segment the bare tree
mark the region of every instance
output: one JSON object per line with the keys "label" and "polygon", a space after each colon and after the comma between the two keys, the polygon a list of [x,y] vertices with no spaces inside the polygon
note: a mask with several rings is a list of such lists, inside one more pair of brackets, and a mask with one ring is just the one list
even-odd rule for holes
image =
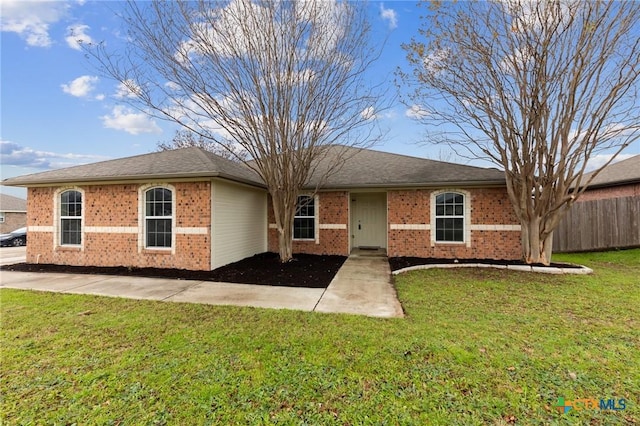
{"label": "bare tree", "polygon": [[[307,184],[319,160],[326,156],[329,145],[364,146],[373,142],[374,123],[371,117],[381,99],[378,88],[365,79],[364,73],[379,54],[380,47],[368,44],[369,27],[366,7],[363,3],[336,1],[282,1],[260,0],[200,1],[158,1],[147,2],[129,1],[124,16],[128,41],[126,51],[109,52],[103,44],[87,47],[86,51],[104,73],[120,82],[133,104],[152,115],[173,121],[233,156],[246,155],[246,164],[257,172],[265,182],[271,197],[279,239],[280,259],[285,262],[292,258],[293,223],[299,191]],[[331,164],[336,168],[342,163],[339,155]],[[325,177],[334,170],[325,170],[321,173]]]}
{"label": "bare tree", "polygon": [[[157,147],[159,151],[163,151],[191,147],[196,147],[201,148],[222,157],[233,161],[246,160],[246,152],[238,148],[231,152],[227,149],[223,148],[218,144],[188,130],[177,130],[174,135],[171,141],[163,141],[157,143]],[[232,146],[228,148],[233,148]]]}
{"label": "bare tree", "polygon": [[476,158],[487,159],[504,169],[509,197],[522,226],[523,257],[528,262],[549,264],[551,257],[553,232],[562,217],[590,182],[582,179],[588,159],[599,153],[613,154],[611,160],[640,136],[640,102],[638,96],[640,77],[640,2],[561,0],[544,1],[526,0],[502,0],[483,2],[439,2],[432,4],[419,36],[403,47],[407,51],[412,73],[399,72],[401,80],[416,88],[408,98],[423,109],[422,122],[447,136],[438,139]]}

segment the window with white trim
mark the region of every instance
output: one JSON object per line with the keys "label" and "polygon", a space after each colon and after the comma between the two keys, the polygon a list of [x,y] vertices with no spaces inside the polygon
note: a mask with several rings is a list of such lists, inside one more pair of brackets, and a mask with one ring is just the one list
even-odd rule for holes
{"label": "window with white trim", "polygon": [[435,238],[436,242],[464,242],[465,228],[465,195],[454,192],[445,192],[436,196],[435,209]]}
{"label": "window with white trim", "polygon": [[173,194],[170,189],[162,187],[155,187],[145,191],[145,205],[144,209],[145,231],[145,248],[171,248],[172,244],[173,210]]}
{"label": "window with white trim", "polygon": [[78,246],[82,244],[82,207],[83,201],[81,192],[77,190],[68,190],[60,193],[60,245],[64,246],[68,245],[73,246]]}
{"label": "window with white trim", "polygon": [[5,221],[5,212],[0,212],[0,223],[4,223]]}
{"label": "window with white trim", "polygon": [[293,235],[293,239],[310,240],[315,238],[315,202],[314,197],[305,195],[298,196],[296,210],[294,218]]}

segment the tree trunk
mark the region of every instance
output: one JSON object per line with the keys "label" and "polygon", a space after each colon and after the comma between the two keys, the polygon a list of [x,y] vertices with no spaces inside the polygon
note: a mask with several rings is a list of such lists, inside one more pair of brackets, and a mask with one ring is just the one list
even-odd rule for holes
{"label": "tree trunk", "polygon": [[536,217],[528,221],[524,220],[521,223],[521,241],[523,253],[523,258],[527,264],[540,263],[546,265],[550,264],[551,260],[553,240],[553,231],[545,235],[541,231],[542,227],[541,225],[542,221],[540,217]]}
{"label": "tree trunk", "polygon": [[290,206],[288,200],[297,200],[297,197],[287,197],[284,193],[279,193],[276,195],[272,194],[272,204],[276,226],[278,233],[278,248],[280,260],[283,263],[291,261],[293,257],[292,255],[293,235],[293,224],[296,207],[295,204]]}
{"label": "tree trunk", "polygon": [[283,226],[281,229],[278,229],[278,242],[280,261],[283,263],[288,262],[292,260],[292,227]]}

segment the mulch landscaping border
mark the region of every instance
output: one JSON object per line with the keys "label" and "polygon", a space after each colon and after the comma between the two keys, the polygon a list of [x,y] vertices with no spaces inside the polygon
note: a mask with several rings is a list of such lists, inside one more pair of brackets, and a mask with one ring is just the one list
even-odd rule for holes
{"label": "mulch landscaping border", "polygon": [[343,256],[296,254],[291,262],[280,263],[278,254],[267,252],[243,259],[239,261],[216,269],[212,271],[195,271],[182,269],[118,267],[73,266],[63,265],[22,263],[0,266],[0,270],[28,272],[85,274],[125,276],[223,282],[277,286],[319,288],[327,288],[347,257]]}

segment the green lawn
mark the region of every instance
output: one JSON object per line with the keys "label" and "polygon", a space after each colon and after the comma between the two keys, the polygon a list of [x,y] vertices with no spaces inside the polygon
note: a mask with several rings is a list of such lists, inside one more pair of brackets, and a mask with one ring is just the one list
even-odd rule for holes
{"label": "green lawn", "polygon": [[[1,370],[2,424],[104,424],[108,425],[171,424],[481,424],[632,424],[640,421],[640,249],[615,252],[557,256],[553,259],[585,264],[596,270],[592,276],[557,276],[486,269],[433,270],[412,272],[396,277],[396,286],[407,316],[403,319],[378,319],[355,316],[155,302],[10,290],[1,290]],[[618,411],[589,409],[560,414],[554,406],[559,398],[625,399],[627,409]]]}

